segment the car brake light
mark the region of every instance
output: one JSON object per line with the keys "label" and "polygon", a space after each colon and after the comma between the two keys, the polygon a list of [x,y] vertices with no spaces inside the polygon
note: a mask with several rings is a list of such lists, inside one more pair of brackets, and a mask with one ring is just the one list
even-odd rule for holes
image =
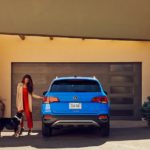
{"label": "car brake light", "polygon": [[59,102],[59,99],[56,97],[44,97],[43,99],[43,103],[48,103]]}
{"label": "car brake light", "polygon": [[48,115],[44,115],[44,119],[52,119],[53,117],[54,116]]}
{"label": "car brake light", "polygon": [[43,99],[43,103],[50,103],[47,101],[47,97],[44,97]]}
{"label": "car brake light", "polygon": [[102,97],[98,96],[100,97],[94,97],[92,100],[92,102],[103,103],[104,104],[108,103],[108,101],[107,97]]}
{"label": "car brake light", "polygon": [[107,119],[108,118],[107,115],[101,115],[97,118],[102,119]]}

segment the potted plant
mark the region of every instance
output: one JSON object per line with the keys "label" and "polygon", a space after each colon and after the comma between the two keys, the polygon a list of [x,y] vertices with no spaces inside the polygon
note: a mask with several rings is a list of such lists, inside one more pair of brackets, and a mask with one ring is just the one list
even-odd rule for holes
{"label": "potted plant", "polygon": [[148,96],[147,99],[146,103],[145,101],[144,104],[142,106],[141,112],[142,118],[145,118],[143,119],[147,121],[147,124],[150,128],[150,96]]}

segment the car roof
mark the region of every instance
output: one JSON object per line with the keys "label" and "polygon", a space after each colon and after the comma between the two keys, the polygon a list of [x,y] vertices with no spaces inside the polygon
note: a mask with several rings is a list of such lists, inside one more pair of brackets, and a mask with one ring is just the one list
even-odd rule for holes
{"label": "car roof", "polygon": [[65,80],[71,80],[78,79],[81,80],[79,79],[84,80],[91,80],[98,81],[98,80],[95,76],[91,77],[77,76],[68,76],[66,77],[57,77],[52,81]]}

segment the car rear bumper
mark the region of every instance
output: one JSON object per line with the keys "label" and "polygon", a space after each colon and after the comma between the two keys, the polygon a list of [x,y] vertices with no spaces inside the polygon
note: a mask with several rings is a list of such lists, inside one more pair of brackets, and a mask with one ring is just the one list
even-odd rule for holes
{"label": "car rear bumper", "polygon": [[74,115],[68,116],[56,116],[44,115],[42,119],[43,123],[51,125],[52,127],[65,126],[98,126],[96,127],[102,126],[100,125],[108,122],[109,122],[109,117],[108,115],[104,115],[102,116],[107,116],[107,118],[101,118],[98,116],[72,116]]}

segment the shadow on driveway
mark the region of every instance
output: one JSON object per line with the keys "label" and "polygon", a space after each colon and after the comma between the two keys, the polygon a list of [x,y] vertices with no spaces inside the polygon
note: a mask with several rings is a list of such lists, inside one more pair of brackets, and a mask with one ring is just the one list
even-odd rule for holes
{"label": "shadow on driveway", "polygon": [[41,149],[46,148],[78,148],[94,146],[99,146],[103,144],[108,141],[118,141],[133,140],[137,140],[150,139],[150,128],[146,127],[135,127],[133,128],[111,128],[111,133],[109,138],[102,138],[98,129],[88,128],[80,128],[64,129],[53,131],[55,132],[52,137],[48,138],[43,138],[41,131],[34,131],[35,135],[28,136],[26,135],[19,138],[12,137],[11,135],[5,135],[6,132],[2,134],[5,136],[0,139],[0,147],[14,147],[29,146]]}

